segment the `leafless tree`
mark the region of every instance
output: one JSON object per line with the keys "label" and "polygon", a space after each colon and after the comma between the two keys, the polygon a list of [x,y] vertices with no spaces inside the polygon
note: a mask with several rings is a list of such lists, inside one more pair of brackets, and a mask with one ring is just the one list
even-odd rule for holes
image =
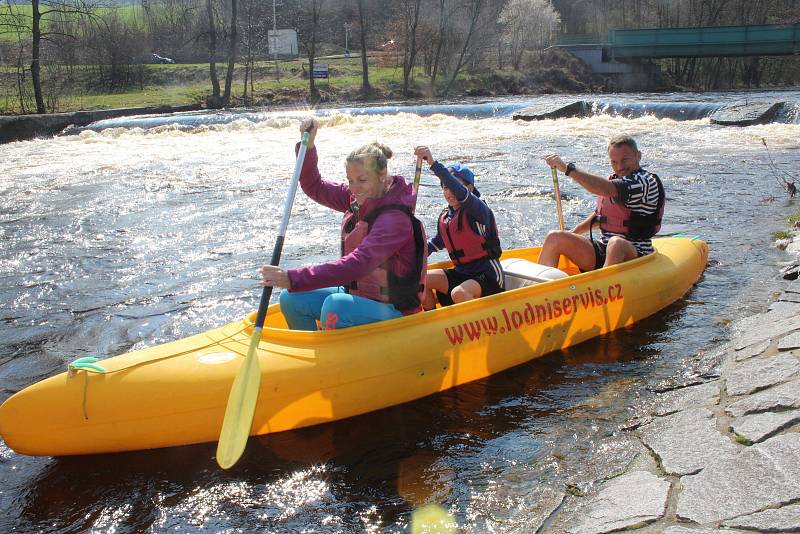
{"label": "leafless tree", "polygon": [[212,86],[212,94],[209,99],[209,107],[221,107],[221,90],[216,70],[217,36],[217,32],[215,20],[215,12],[212,0],[206,0],[206,6],[208,21],[208,49],[210,77]]}
{"label": "leafless tree", "polygon": [[228,106],[230,102],[234,70],[237,53],[238,37],[238,0],[230,0],[230,22],[228,38],[227,61],[227,68],[225,82],[225,87],[223,95],[223,106]]}
{"label": "leafless tree", "polygon": [[362,81],[361,94],[367,96],[373,92],[369,81],[367,47],[367,39],[369,15],[368,10],[367,0],[358,0],[359,26],[359,33],[361,48],[362,76]]}
{"label": "leafless tree", "polygon": [[454,61],[454,66],[451,72],[449,80],[443,92],[443,96],[448,95],[460,71],[469,63],[476,59],[476,55],[484,48],[487,42],[491,42],[498,33],[498,18],[506,2],[494,0],[468,0],[464,2],[460,20],[462,31],[460,35],[462,39],[460,49]]}
{"label": "leafless tree", "polygon": [[255,56],[261,50],[265,40],[261,25],[257,24],[263,19],[264,12],[260,8],[263,4],[258,0],[245,0],[243,14],[244,19],[242,23],[244,30],[242,41],[245,57],[245,68],[243,90],[243,98],[246,104],[248,101],[248,82],[250,95],[254,94],[254,76]]}
{"label": "leafless tree", "polygon": [[309,67],[308,78],[309,76],[309,94],[308,98],[310,102],[315,103],[319,101],[320,95],[314,76],[314,66],[316,61],[317,45],[319,44],[322,30],[320,23],[321,17],[326,0],[300,0],[293,22],[298,30],[298,37],[307,54]]}
{"label": "leafless tree", "polygon": [[30,66],[31,80],[37,113],[47,113],[43,89],[41,72],[43,52],[43,43],[57,44],[57,39],[77,39],[74,35],[63,32],[64,26],[54,25],[43,27],[42,20],[54,21],[96,16],[96,9],[102,5],[99,1],[73,0],[31,0],[31,9],[30,14],[17,11],[12,18],[6,20],[5,24],[12,24],[17,34],[30,34]]}
{"label": "leafless tree", "polygon": [[511,0],[505,7],[500,16],[500,22],[504,25],[505,29],[503,36],[511,54],[511,64],[515,70],[519,70],[524,52],[536,49],[541,49],[550,44],[551,28],[559,22],[559,18],[552,5],[550,0]]}
{"label": "leafless tree", "polygon": [[432,40],[433,44],[430,65],[430,83],[431,92],[435,94],[435,86],[440,69],[440,65],[443,50],[449,48],[445,45],[448,38],[446,23],[449,18],[447,10],[449,5],[448,0],[436,0],[435,4],[438,9],[437,26]]}
{"label": "leafless tree", "polygon": [[419,25],[419,21],[421,5],[421,0],[401,0],[400,4],[400,8],[402,12],[404,29],[403,84],[402,94],[408,97],[413,66],[415,66],[417,53],[417,30]]}

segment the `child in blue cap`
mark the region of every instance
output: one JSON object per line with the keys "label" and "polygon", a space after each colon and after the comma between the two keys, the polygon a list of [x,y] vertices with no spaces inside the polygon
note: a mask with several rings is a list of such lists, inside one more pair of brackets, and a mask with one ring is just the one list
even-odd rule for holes
{"label": "child in blue cap", "polygon": [[504,291],[504,276],[499,260],[502,251],[493,212],[483,200],[474,185],[474,175],[468,167],[460,163],[455,163],[447,167],[434,160],[429,147],[421,146],[415,149],[415,155],[429,164],[431,169],[440,180],[444,197],[448,205],[439,216],[436,235],[428,241],[428,252],[446,249],[453,263],[453,268],[428,270],[423,306],[427,310],[435,308],[436,298],[444,306],[498,293]]}

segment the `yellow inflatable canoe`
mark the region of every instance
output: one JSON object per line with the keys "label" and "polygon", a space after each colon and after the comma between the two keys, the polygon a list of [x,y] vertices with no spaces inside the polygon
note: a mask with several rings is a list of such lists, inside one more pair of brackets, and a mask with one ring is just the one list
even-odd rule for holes
{"label": "yellow inflatable canoe", "polygon": [[[501,294],[398,319],[335,331],[303,332],[287,330],[278,305],[270,306],[258,352],[263,379],[250,435],[265,434],[329,422],[403,403],[491,375],[545,354],[631,324],[668,306],[690,289],[705,269],[708,251],[705,242],[688,236],[655,239],[656,254],[619,265],[579,275],[573,265],[560,265],[570,276],[508,291]],[[248,347],[254,313],[247,318],[198,335],[107,359],[45,379],[10,397],[0,408],[0,434],[8,446],[22,454],[59,456],[145,449],[217,441],[230,388]],[[508,250],[503,257],[537,260],[539,248]]]}

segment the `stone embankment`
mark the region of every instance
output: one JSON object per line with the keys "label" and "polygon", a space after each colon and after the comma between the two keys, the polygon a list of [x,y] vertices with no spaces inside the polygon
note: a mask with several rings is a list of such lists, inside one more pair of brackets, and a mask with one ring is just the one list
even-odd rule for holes
{"label": "stone embankment", "polygon": [[100,120],[125,116],[151,114],[161,114],[200,110],[200,105],[192,104],[180,106],[167,106],[132,108],[48,114],[5,116],[0,116],[0,144],[9,142],[29,140],[39,137],[49,137],[57,134],[70,127],[81,127]]}
{"label": "stone embankment", "polygon": [[[589,490],[566,497],[539,531],[590,534],[634,530],[645,533],[685,534],[775,532],[800,532],[800,280],[792,281],[768,311],[734,323],[729,341],[702,358],[701,371],[692,385],[660,393],[644,405],[621,433],[626,453],[614,453],[625,460],[617,463],[617,471],[602,478]],[[800,255],[800,243],[794,241],[787,250]]]}

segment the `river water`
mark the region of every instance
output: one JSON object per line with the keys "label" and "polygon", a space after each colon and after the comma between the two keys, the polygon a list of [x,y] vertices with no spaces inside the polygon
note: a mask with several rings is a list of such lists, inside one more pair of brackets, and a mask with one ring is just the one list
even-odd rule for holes
{"label": "river water", "polygon": [[[213,444],[112,455],[56,459],[19,456],[0,442],[0,532],[164,531],[397,532],[407,530],[411,512],[426,503],[440,503],[465,532],[527,531],[540,525],[569,488],[588,489],[605,473],[631,459],[623,428],[637,404],[660,388],[696,379],[698,360],[724,338],[729,321],[767,306],[779,281],[775,275],[786,256],[771,245],[773,232],[786,229],[785,217],[796,208],[787,199],[783,178],[800,178],[800,91],[743,94],[593,95],[598,113],[588,118],[533,122],[511,121],[512,112],[546,97],[319,112],[323,126],[317,139],[322,175],[343,180],[343,159],[354,147],[377,139],[395,149],[391,172],[413,174],[413,145],[428,144],[439,161],[461,160],[475,170],[476,184],[495,211],[505,249],[536,244],[557,224],[550,175],[541,154],[554,150],[587,169],[606,174],[605,145],[611,135],[625,131],[637,137],[645,166],[662,177],[668,200],[663,234],[697,234],[710,243],[710,265],[698,284],[684,299],[644,322],[483,380],[402,406],[314,428],[251,439],[243,460],[228,473],[216,468]],[[81,131],[78,135],[0,145],[3,173],[0,189],[0,400],[88,355],[103,357],[180,338],[233,321],[257,306],[256,268],[269,259],[293,162],[298,120],[307,110],[215,116],[184,124],[129,122]],[[295,204],[282,260],[287,267],[337,256],[339,216],[309,201],[301,192]],[[739,128],[710,125],[706,114],[724,103],[746,98],[789,102],[789,113],[772,124]],[[566,225],[576,225],[593,207],[592,197],[562,176]],[[434,177],[425,175],[417,214],[431,227],[444,202]],[[583,97],[551,97],[566,102]]]}

